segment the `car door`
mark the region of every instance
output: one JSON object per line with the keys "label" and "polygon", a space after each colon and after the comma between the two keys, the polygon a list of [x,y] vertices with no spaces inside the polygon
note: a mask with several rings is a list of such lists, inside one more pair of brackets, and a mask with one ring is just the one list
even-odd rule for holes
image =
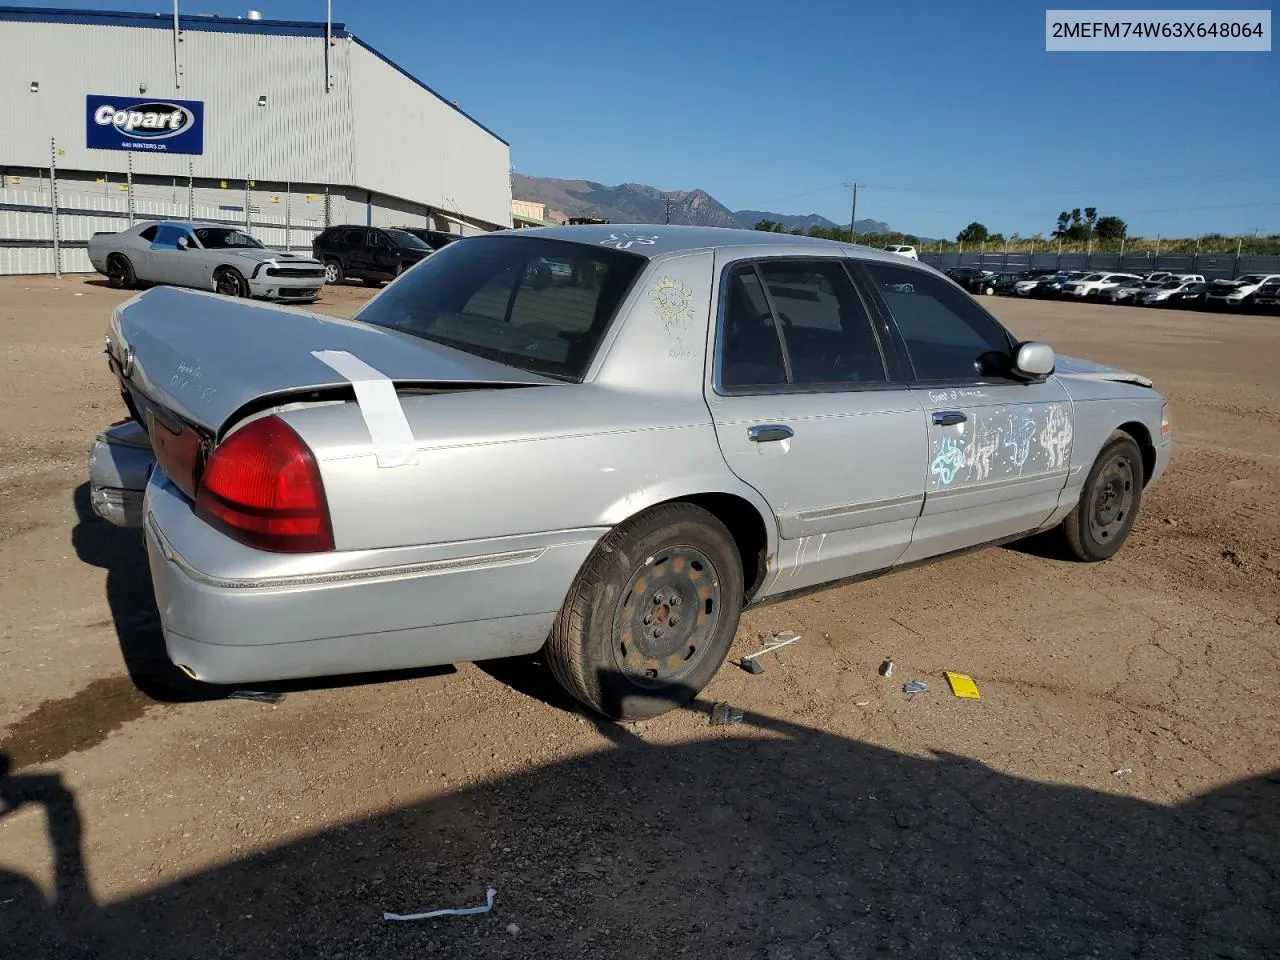
{"label": "car door", "polygon": [[141,270],[135,269],[139,278],[151,282],[184,286],[193,285],[183,281],[183,258],[189,256],[189,251],[179,250],[178,245],[179,239],[184,239],[189,246],[194,246],[189,230],[183,225],[172,223],[160,223],[147,249],[144,259],[145,267]]}
{"label": "car door", "polygon": [[706,393],[721,451],[732,472],[762,495],[776,516],[780,543],[764,593],[781,593],[891,566],[905,552],[923,501],[927,438],[922,407],[902,379],[897,354],[886,350],[865,301],[849,277],[843,257],[719,261],[718,314],[712,368]]}
{"label": "car door", "polygon": [[361,227],[350,227],[345,230],[342,236],[340,244],[340,256],[345,273],[361,276],[369,271],[369,263],[367,245],[368,230]]}
{"label": "car door", "polygon": [[394,275],[394,266],[393,262],[396,258],[395,248],[390,239],[382,232],[378,230],[368,230],[367,235],[366,253],[368,260],[368,269],[372,272],[382,275]]}
{"label": "car door", "polygon": [[916,381],[911,389],[924,407],[929,438],[924,481],[925,503],[902,562],[909,562],[1035,530],[1049,518],[1067,481],[1074,430],[1074,409],[1065,388],[1052,376],[1028,382],[1011,375],[1016,342],[995,319],[955,286],[925,270],[866,260],[861,266],[878,306],[885,310],[900,338]]}

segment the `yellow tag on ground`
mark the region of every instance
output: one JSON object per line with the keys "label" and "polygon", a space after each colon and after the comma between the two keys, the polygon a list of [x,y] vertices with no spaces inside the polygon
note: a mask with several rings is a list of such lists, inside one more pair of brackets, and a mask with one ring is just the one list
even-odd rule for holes
{"label": "yellow tag on ground", "polygon": [[959,698],[982,699],[975,681],[968,675],[948,671],[944,673],[954,695]]}

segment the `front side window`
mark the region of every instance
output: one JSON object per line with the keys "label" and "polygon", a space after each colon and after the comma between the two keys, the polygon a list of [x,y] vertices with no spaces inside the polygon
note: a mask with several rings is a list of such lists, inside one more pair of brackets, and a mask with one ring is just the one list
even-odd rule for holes
{"label": "front side window", "polygon": [[231,228],[217,227],[201,228],[195,229],[195,235],[201,246],[207,249],[259,249],[263,246],[250,235],[242,231]]}
{"label": "front side window", "polygon": [[721,385],[732,392],[772,386],[823,387],[882,383],[887,380],[883,357],[868,315],[840,260],[831,259],[766,261],[741,265],[730,271],[726,278],[724,321],[721,337]]}
{"label": "front side window", "polygon": [[965,294],[924,271],[867,261],[864,265],[897,323],[918,379],[924,381],[967,381],[1007,376],[1012,364],[1013,343],[1008,333]]}
{"label": "front side window", "polygon": [[513,236],[471,238],[465,243],[451,244],[432,255],[357,314],[356,320],[384,327],[525,370],[571,381],[581,381],[599,344],[646,259],[627,252],[562,241]]}

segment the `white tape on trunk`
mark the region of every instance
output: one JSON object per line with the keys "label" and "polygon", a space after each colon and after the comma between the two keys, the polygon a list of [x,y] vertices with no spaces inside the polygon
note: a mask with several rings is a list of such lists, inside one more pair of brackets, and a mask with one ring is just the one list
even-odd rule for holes
{"label": "white tape on trunk", "polygon": [[380,469],[417,464],[416,442],[391,379],[346,351],[312,351],[313,356],[348,380],[353,385],[358,405],[372,440],[377,464]]}

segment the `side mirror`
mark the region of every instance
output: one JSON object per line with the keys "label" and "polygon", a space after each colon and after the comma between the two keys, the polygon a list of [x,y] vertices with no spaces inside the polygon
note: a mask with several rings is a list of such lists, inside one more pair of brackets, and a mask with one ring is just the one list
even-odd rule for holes
{"label": "side mirror", "polygon": [[184,251],[188,249],[189,243],[188,238],[184,236],[177,237],[176,248],[181,251]]}
{"label": "side mirror", "polygon": [[1036,378],[1045,377],[1053,373],[1056,365],[1056,358],[1052,347],[1046,343],[1035,341],[1028,341],[1019,346],[1015,360],[1015,367],[1017,372],[1029,378]]}

